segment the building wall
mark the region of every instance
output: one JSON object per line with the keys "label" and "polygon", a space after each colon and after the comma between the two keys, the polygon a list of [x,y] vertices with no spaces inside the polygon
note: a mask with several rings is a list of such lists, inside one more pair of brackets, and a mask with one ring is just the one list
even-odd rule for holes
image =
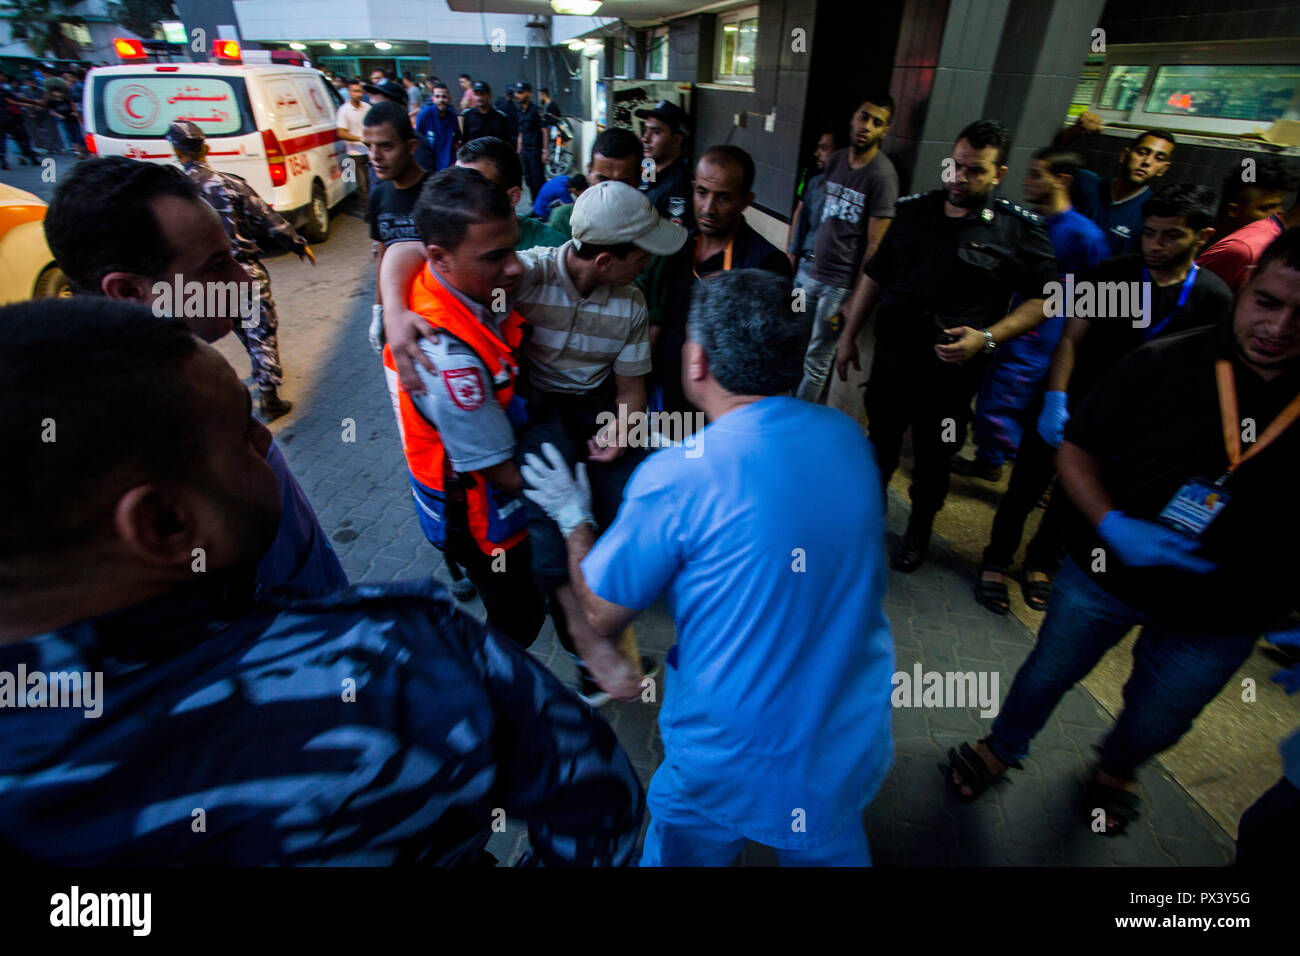
{"label": "building wall", "polygon": [[1278,0],[1141,0],[1107,0],[1099,25],[1105,30],[1107,44],[1123,44],[1165,42],[1206,42],[1261,38],[1300,37],[1300,4]]}
{"label": "building wall", "polygon": [[[759,209],[786,223],[792,213],[814,36],[817,0],[761,0],[759,7],[759,31],[753,87],[730,88],[712,84],[716,19],[711,13],[670,22],[669,79],[697,84],[693,97],[694,155],[713,145],[727,143],[741,147],[752,155],[756,163],[755,202]],[[799,53],[792,48],[792,32],[797,28],[805,31],[805,48]],[[763,120],[775,109],[775,130],[766,132]],[[744,126],[735,126],[736,113],[742,114]]]}

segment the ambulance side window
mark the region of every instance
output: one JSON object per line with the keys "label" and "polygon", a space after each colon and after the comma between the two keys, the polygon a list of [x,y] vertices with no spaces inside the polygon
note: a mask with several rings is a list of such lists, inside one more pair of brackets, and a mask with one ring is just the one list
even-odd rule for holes
{"label": "ambulance side window", "polygon": [[299,100],[303,107],[311,125],[332,125],[336,109],[331,109],[330,101],[325,91],[324,81],[318,77],[294,77],[293,84],[299,94]]}
{"label": "ambulance side window", "polygon": [[303,97],[290,79],[286,77],[278,77],[267,80],[266,87],[269,107],[287,130],[299,129],[307,126],[311,123],[303,105]]}

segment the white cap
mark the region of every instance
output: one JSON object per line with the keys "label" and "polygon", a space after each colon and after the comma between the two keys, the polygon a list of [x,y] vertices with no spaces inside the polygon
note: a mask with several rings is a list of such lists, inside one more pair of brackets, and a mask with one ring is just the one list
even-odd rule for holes
{"label": "white cap", "polygon": [[570,222],[571,234],[577,248],[586,243],[600,246],[631,243],[655,255],[669,255],[678,251],[686,242],[687,230],[660,216],[646,196],[638,190],[622,182],[608,180],[589,187],[576,200]]}

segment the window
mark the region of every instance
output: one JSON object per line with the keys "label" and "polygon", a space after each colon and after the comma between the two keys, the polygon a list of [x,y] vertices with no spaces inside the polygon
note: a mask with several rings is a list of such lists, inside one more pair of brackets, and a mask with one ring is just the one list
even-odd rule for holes
{"label": "window", "polygon": [[655,29],[651,34],[649,41],[647,69],[646,75],[648,79],[668,79],[669,32],[667,27]]}
{"label": "window", "polygon": [[718,15],[717,47],[718,55],[715,81],[723,83],[751,84],[755,66],[758,28],[758,7],[753,6]]}
{"label": "window", "polygon": [[1127,111],[1132,109],[1149,73],[1149,66],[1117,65],[1110,68],[1098,104],[1099,108]]}
{"label": "window", "polygon": [[1291,101],[1300,80],[1300,64],[1280,66],[1225,65],[1159,66],[1145,108],[1150,113],[1270,122],[1281,118]]}
{"label": "window", "polygon": [[142,73],[111,77],[95,84],[94,97],[98,128],[109,136],[136,139],[165,137],[172,121],[187,120],[197,123],[207,136],[238,136],[255,130],[247,105],[247,98],[243,80],[234,81],[218,77],[188,74]]}

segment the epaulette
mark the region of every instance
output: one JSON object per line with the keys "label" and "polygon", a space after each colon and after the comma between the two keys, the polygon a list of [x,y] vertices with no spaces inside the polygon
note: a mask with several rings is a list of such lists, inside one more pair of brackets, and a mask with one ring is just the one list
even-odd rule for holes
{"label": "epaulette", "polygon": [[1045,221],[1040,215],[1031,210],[1021,206],[1003,197],[996,197],[995,202],[1000,210],[1011,213],[1033,224],[1042,225]]}

